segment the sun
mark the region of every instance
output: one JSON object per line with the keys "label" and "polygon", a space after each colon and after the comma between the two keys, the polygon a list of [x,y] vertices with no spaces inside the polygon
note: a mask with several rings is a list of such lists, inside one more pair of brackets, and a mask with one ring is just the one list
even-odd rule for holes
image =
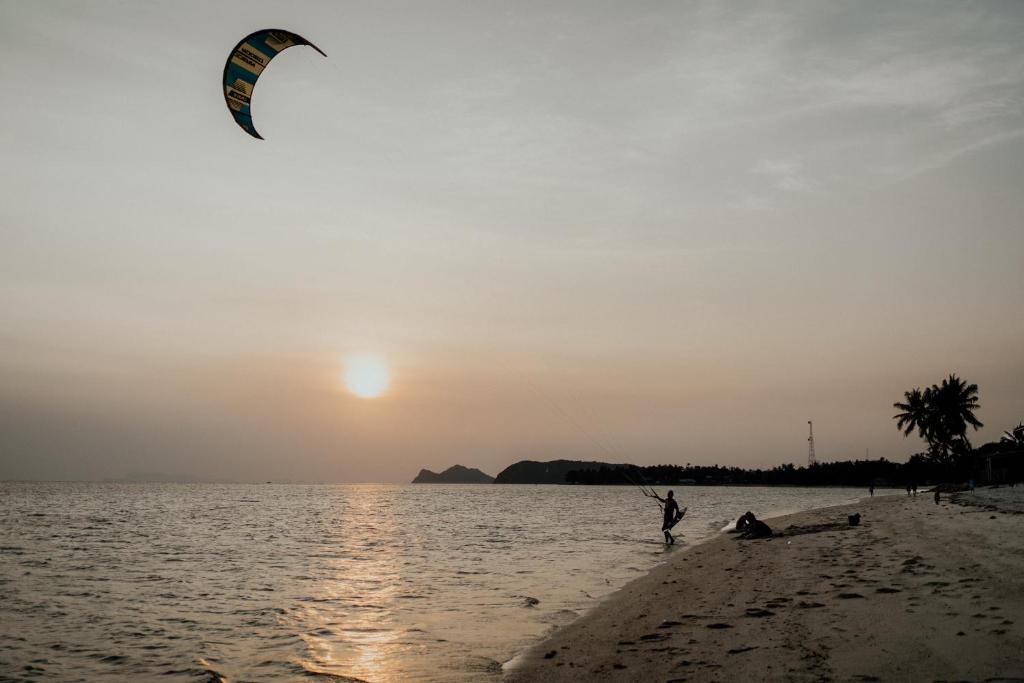
{"label": "sun", "polygon": [[385,393],[389,385],[389,370],[383,359],[375,354],[360,354],[349,357],[346,361],[343,376],[345,385],[350,392],[360,398],[369,399],[378,397]]}

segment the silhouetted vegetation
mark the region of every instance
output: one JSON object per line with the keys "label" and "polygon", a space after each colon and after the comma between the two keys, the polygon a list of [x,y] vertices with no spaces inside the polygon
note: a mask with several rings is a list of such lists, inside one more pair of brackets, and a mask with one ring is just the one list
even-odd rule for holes
{"label": "silhouetted vegetation", "polygon": [[821,463],[808,467],[797,467],[791,464],[785,464],[769,469],[747,469],[736,467],[689,465],[660,465],[641,467],[633,465],[617,466],[605,466],[598,469],[573,470],[567,473],[565,482],[569,484],[620,485],[639,483],[654,485],[779,485],[802,486],[834,486],[903,485],[913,480],[923,482],[929,475],[929,465],[916,455],[912,463],[900,464],[883,459]]}
{"label": "silhouetted vegetation", "polygon": [[1005,483],[1024,480],[1024,447],[1007,440],[986,444],[973,451],[970,457],[960,459],[954,466],[938,461],[927,453],[914,454],[904,464],[885,459],[824,462],[808,467],[785,464],[768,469],[747,469],[735,467],[692,465],[657,465],[644,467],[633,465],[603,465],[599,468],[570,470],[565,476],[565,484],[598,485],[753,485],[776,486],[905,486],[909,484],[926,485],[945,483],[965,484],[970,478],[982,483]]}
{"label": "silhouetted vegetation", "polygon": [[980,480],[1001,483],[1017,482],[1024,480],[1024,423],[1020,423],[1015,427],[1006,431],[999,441],[986,443],[973,451],[973,468],[981,472]]}
{"label": "silhouetted vegetation", "polygon": [[903,400],[893,405],[902,412],[894,416],[898,428],[907,436],[916,431],[928,446],[927,451],[913,455],[903,464],[884,459],[825,462],[806,467],[783,464],[770,469],[747,469],[714,465],[660,465],[641,467],[636,465],[558,461],[551,463],[524,463],[544,472],[549,477],[542,481],[536,479],[531,483],[557,483],[558,470],[565,471],[564,483],[590,485],[690,485],[897,486],[949,483],[961,485],[971,480],[981,483],[1008,483],[1024,480],[1024,422],[1005,432],[1001,439],[974,449],[966,435],[969,428],[976,430],[983,426],[974,413],[979,410],[978,387],[952,374],[938,385],[906,391]]}
{"label": "silhouetted vegetation", "polygon": [[1020,422],[1014,429],[1005,431],[999,442],[1020,448],[1024,448],[1024,422]]}
{"label": "silhouetted vegetation", "polygon": [[906,437],[916,430],[928,445],[927,458],[951,470],[960,470],[973,449],[967,437],[968,426],[976,430],[984,425],[973,414],[979,409],[977,384],[968,384],[953,373],[940,384],[922,389],[916,388],[904,393],[904,401],[892,405],[902,411],[893,417]]}

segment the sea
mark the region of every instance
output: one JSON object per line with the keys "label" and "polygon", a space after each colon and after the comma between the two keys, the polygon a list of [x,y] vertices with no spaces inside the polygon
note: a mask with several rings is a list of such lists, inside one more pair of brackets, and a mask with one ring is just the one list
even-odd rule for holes
{"label": "sea", "polygon": [[678,544],[666,547],[660,529],[661,509],[635,487],[492,485],[343,485],[0,482],[0,680],[111,681],[323,681],[424,682],[499,681],[505,664],[556,627],[569,623],[620,587],[666,559],[713,536],[748,509],[763,517],[855,501],[866,493],[861,489],[676,486],[676,497],[689,511],[676,530]]}

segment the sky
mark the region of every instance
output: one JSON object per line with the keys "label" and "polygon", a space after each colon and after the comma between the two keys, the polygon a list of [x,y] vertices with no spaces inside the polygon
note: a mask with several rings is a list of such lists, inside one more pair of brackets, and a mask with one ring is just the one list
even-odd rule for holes
{"label": "sky", "polygon": [[[0,479],[99,479],[146,473],[247,481],[399,482],[459,463],[494,474],[518,459],[588,458],[617,462],[758,466],[807,462],[807,420],[813,420],[819,460],[880,457],[901,461],[924,446],[896,431],[892,405],[906,391],[956,373],[980,386],[981,444],[1024,418],[1024,4],[1017,2],[379,2],[0,2],[0,468]],[[221,73],[231,47],[250,31],[272,27],[303,34],[329,56],[299,46],[280,54],[262,76],[252,99],[260,142],[236,127],[222,99]],[[345,362],[354,354],[375,354],[391,373],[388,392],[368,400],[345,389]]]}

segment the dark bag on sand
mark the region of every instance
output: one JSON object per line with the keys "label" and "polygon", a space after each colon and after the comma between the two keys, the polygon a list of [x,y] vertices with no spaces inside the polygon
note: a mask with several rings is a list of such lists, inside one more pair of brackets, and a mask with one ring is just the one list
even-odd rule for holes
{"label": "dark bag on sand", "polygon": [[858,512],[848,516],[848,521],[850,526],[859,526],[861,516]]}

